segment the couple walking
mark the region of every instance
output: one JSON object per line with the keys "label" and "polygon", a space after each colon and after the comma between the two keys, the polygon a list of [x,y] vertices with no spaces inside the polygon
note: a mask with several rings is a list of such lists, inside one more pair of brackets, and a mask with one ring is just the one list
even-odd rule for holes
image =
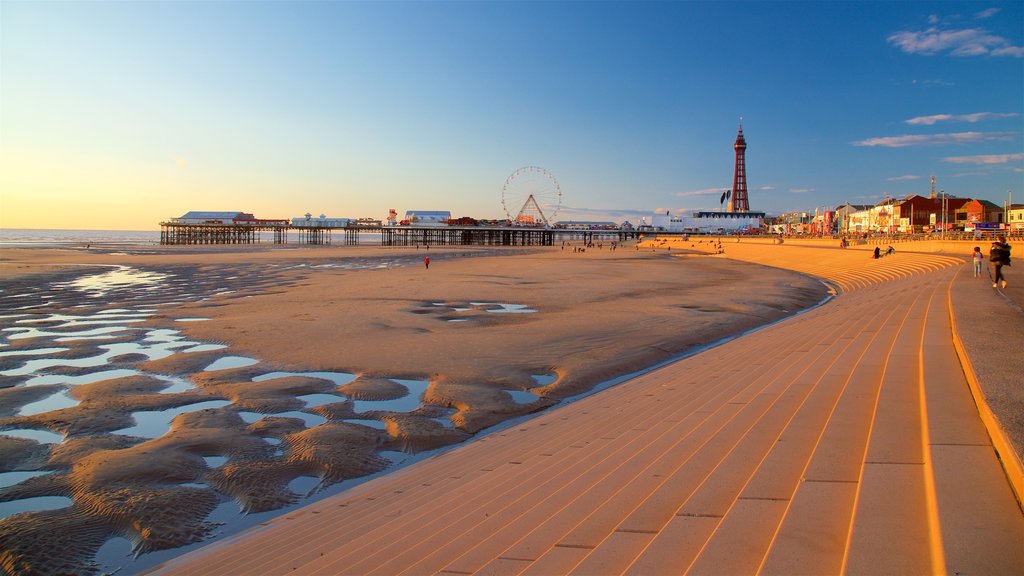
{"label": "couple walking", "polygon": [[[1000,235],[997,240],[991,244],[989,260],[994,270],[993,281],[993,288],[1000,287],[1005,288],[1007,283],[1002,271],[1003,266],[1009,266],[1011,263],[1011,246],[1007,243],[1005,235]],[[980,277],[982,264],[984,257],[981,251],[980,247],[975,247],[972,257],[974,268],[974,277]]]}

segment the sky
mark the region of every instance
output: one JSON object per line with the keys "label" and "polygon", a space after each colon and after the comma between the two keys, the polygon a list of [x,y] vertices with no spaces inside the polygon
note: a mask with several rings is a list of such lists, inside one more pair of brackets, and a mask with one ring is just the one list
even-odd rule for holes
{"label": "sky", "polygon": [[[290,218],[306,214],[385,219],[388,210],[450,210],[453,217],[504,218],[503,187],[519,167],[541,166],[556,179],[562,194],[553,220],[641,220],[645,215],[720,208],[720,194],[732,186],[736,132],[742,117],[750,208],[772,214],[830,208],[930,192],[930,176],[949,195],[1024,203],[1024,2],[282,2],[2,2],[0,6],[0,227],[149,230],[190,210],[251,212],[259,218]],[[524,192],[516,178],[508,183],[507,199]]]}

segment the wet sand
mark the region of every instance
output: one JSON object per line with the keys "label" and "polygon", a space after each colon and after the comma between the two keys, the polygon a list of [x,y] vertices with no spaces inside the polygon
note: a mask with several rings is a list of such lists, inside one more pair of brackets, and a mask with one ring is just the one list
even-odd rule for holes
{"label": "wet sand", "polygon": [[[388,469],[392,452],[419,453],[460,442],[493,425],[546,408],[614,379],[783,317],[819,302],[827,292],[821,283],[804,275],[707,256],[710,245],[668,248],[656,243],[576,253],[571,246],[538,249],[330,247],[280,250],[258,247],[149,248],[142,254],[40,249],[0,250],[0,281],[4,290],[4,352],[28,352],[53,345],[65,349],[45,355],[63,362],[33,371],[28,366],[32,355],[0,355],[0,428],[36,430],[63,435],[60,444],[0,435],[1,472],[43,470],[52,472],[0,489],[0,503],[35,497],[70,497],[71,506],[0,519],[0,565],[9,571],[91,573],[96,550],[113,535],[128,538],[137,553],[176,547],[209,538],[218,529],[206,516],[226,500],[249,512],[280,509],[303,498],[288,487],[297,477],[314,477],[321,487]],[[80,268],[121,265],[152,276],[141,285],[126,285],[102,294],[66,282],[84,274],[102,274],[110,268]],[[104,339],[58,342],[60,333],[88,328],[112,308],[134,323]],[[153,412],[181,408],[165,433],[153,437],[128,435],[139,411]],[[73,379],[96,370],[75,365],[103,354],[106,369],[133,371],[83,384]],[[72,406],[20,416],[23,407],[60,391]],[[399,410],[385,403],[416,395],[422,383],[422,397]],[[215,370],[206,369],[224,357],[252,359]],[[30,326],[38,326],[50,335],[31,336]],[[89,320],[58,318],[54,314],[88,316]],[[144,338],[165,340],[163,349]]]}

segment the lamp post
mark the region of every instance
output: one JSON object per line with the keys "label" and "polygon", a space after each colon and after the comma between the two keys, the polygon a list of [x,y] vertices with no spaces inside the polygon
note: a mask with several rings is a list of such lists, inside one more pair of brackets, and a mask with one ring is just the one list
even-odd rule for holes
{"label": "lamp post", "polygon": [[944,240],[945,233],[946,229],[947,215],[947,201],[944,189],[940,190],[941,198],[942,220],[942,231],[940,236]]}

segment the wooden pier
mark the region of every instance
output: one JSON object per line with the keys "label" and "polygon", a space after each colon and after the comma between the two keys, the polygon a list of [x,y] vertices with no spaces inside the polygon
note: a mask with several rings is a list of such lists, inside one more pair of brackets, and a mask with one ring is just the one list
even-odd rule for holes
{"label": "wooden pier", "polygon": [[515,246],[551,246],[563,242],[582,242],[586,244],[603,241],[612,242],[638,238],[643,232],[632,230],[586,230],[516,227],[434,226],[369,226],[323,227],[297,226],[289,224],[187,224],[172,222],[161,222],[161,245],[260,244],[266,231],[274,244],[286,244],[289,240],[289,233],[296,233],[299,243],[315,245],[332,244],[334,232],[342,235],[344,244],[358,245],[362,234],[379,234],[379,242],[373,242],[383,246],[448,245]]}

